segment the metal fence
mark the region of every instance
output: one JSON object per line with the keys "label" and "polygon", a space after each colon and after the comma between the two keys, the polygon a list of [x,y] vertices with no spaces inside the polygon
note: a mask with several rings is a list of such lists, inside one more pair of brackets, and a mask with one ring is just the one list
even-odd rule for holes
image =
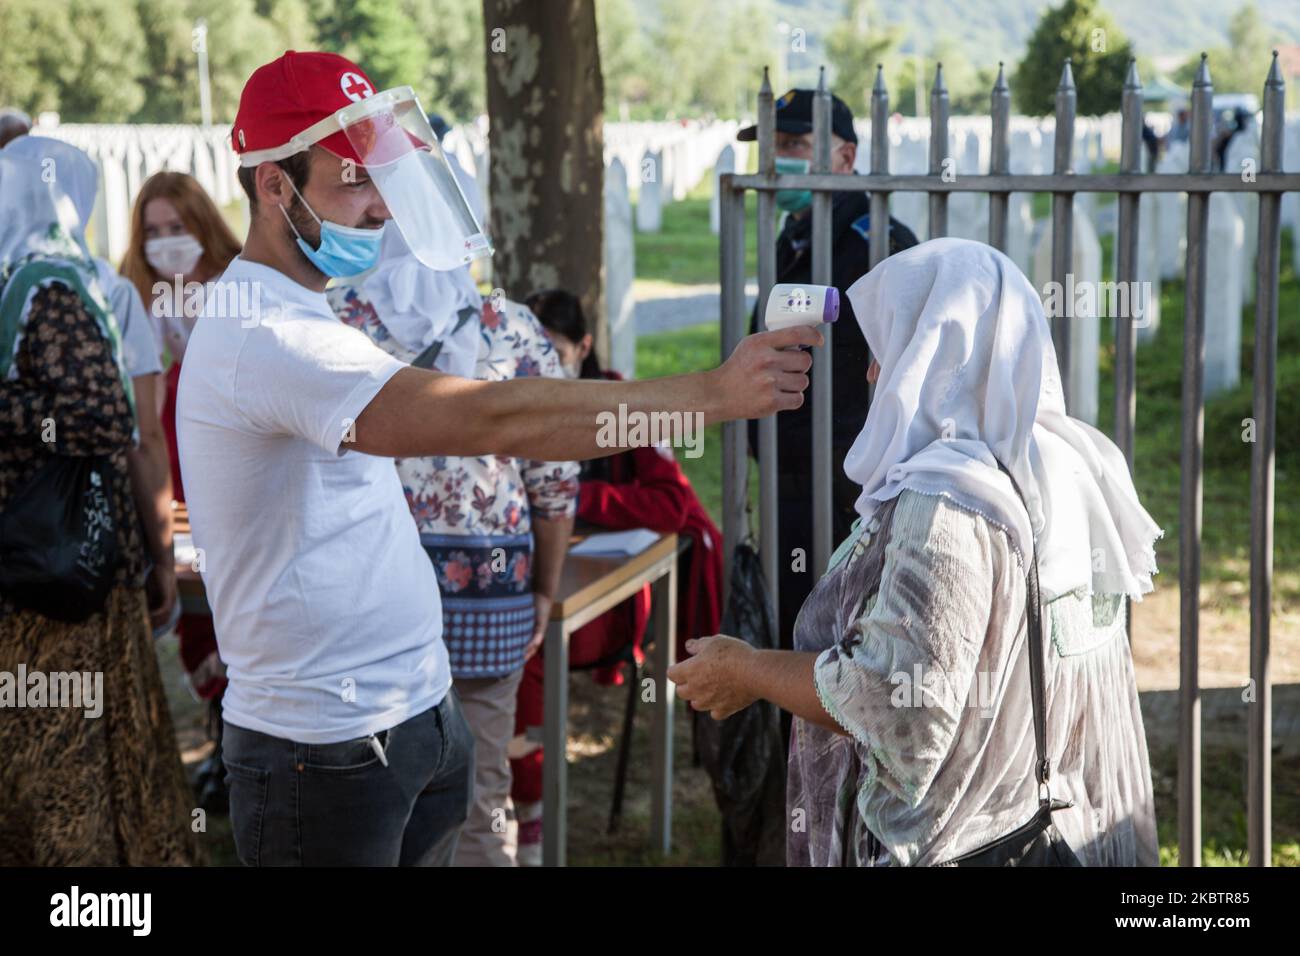
{"label": "metal fence", "polygon": [[[946,236],[949,194],[956,192],[988,193],[988,244],[1005,251],[1009,196],[1014,191],[1051,193],[1051,278],[1063,288],[1072,263],[1073,202],[1076,192],[1118,193],[1116,281],[1124,285],[1138,280],[1139,201],[1143,192],[1174,192],[1187,194],[1186,286],[1184,304],[1179,568],[1180,646],[1178,796],[1180,863],[1194,867],[1201,863],[1199,641],[1207,242],[1209,203],[1212,192],[1251,192],[1259,197],[1253,411],[1256,427],[1251,476],[1250,675],[1257,695],[1248,722],[1248,849],[1251,865],[1269,865],[1271,853],[1271,705],[1269,662],[1273,540],[1276,353],[1282,195],[1300,189],[1300,174],[1283,174],[1284,87],[1275,52],[1264,88],[1260,168],[1253,180],[1234,174],[1212,172],[1212,83],[1204,55],[1192,88],[1189,170],[1184,174],[1141,172],[1143,95],[1135,63],[1130,63],[1123,91],[1120,172],[1078,176],[1071,171],[1077,93],[1068,59],[1056,93],[1053,173],[1015,176],[1010,173],[1010,90],[1001,69],[991,95],[992,148],[989,174],[943,177],[948,150],[948,96],[939,66],[930,97],[929,174],[889,174],[888,95],[879,66],[871,99],[870,173],[854,177],[829,173],[831,100],[823,76],[814,99],[814,157],[810,174],[775,174],[775,100],[765,72],[758,98],[758,174],[720,176],[722,356],[728,356],[746,330],[745,270],[746,190],[757,193],[758,300],[761,308],[775,280],[775,191],[812,190],[812,283],[830,285],[832,192],[869,191],[871,223],[888,223],[891,192],[927,192],[930,238]],[[832,552],[831,326],[826,325],[826,346],[815,350],[811,393],[813,429],[813,568],[824,569]],[[747,534],[748,466],[746,430],[742,422],[724,425],[723,470],[724,500],[723,533],[728,544],[725,583],[730,583],[730,549]],[[778,594],[776,422],[773,416],[759,422],[759,543],[765,579],[776,601]],[[1133,301],[1130,295],[1115,320],[1115,438],[1132,470],[1136,400]],[[1069,369],[1069,336],[1065,318],[1056,317],[1051,327],[1064,385]],[[873,267],[888,255],[889,230],[870,230],[870,262]]]}

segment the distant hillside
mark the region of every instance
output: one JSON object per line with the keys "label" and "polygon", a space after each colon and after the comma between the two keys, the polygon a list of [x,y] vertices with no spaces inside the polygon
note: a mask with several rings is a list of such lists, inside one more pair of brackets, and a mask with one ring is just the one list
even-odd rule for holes
{"label": "distant hillside", "polygon": [[[1060,4],[1042,0],[879,0],[877,7],[884,21],[905,29],[903,48],[926,54],[935,40],[945,35],[959,42],[977,65],[994,64],[998,59],[1017,60],[1043,9]],[[1206,47],[1227,46],[1229,22],[1244,0],[1104,0],[1102,4],[1142,57],[1187,57]],[[777,13],[791,24],[808,30],[809,50],[806,57],[791,58],[793,70],[814,69],[819,60],[822,37],[841,19],[846,4],[841,0],[776,0]],[[1257,0],[1256,5],[1264,22],[1278,32],[1280,42],[1300,42],[1300,3],[1295,0]]]}

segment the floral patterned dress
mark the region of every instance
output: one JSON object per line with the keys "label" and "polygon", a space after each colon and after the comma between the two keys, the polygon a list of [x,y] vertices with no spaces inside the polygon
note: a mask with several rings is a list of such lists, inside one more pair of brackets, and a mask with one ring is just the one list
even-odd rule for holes
{"label": "floral patterned dress", "polygon": [[[533,633],[531,518],[559,519],[575,514],[579,467],[577,462],[545,462],[490,455],[475,457],[443,456],[395,460],[407,500],[438,578],[444,615],[444,635],[455,679],[502,677],[524,666],[524,651]],[[482,308],[475,378],[491,382],[534,376],[561,377],[558,356],[538,321],[524,305],[507,301],[499,311],[487,300]],[[391,337],[372,305],[351,285],[331,288],[326,294],[340,320],[366,333],[376,345],[403,361],[412,362],[418,355]]]}

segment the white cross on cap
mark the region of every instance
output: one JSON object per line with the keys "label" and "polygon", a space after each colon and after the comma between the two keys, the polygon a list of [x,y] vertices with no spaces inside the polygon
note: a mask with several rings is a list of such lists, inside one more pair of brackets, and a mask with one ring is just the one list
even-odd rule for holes
{"label": "white cross on cap", "polygon": [[374,94],[373,89],[367,80],[357,72],[347,71],[340,76],[340,87],[342,91],[350,100],[359,101]]}

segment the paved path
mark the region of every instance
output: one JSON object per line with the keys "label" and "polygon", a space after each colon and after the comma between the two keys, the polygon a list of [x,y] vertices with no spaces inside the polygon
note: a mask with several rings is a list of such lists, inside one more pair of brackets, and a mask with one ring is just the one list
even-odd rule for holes
{"label": "paved path", "polygon": [[[653,282],[638,282],[634,288],[637,297],[634,316],[636,330],[638,335],[662,332],[694,325],[717,323],[720,311],[719,306],[720,286],[716,284],[682,285]],[[753,306],[757,293],[757,284],[751,281],[746,286],[747,311]]]}

